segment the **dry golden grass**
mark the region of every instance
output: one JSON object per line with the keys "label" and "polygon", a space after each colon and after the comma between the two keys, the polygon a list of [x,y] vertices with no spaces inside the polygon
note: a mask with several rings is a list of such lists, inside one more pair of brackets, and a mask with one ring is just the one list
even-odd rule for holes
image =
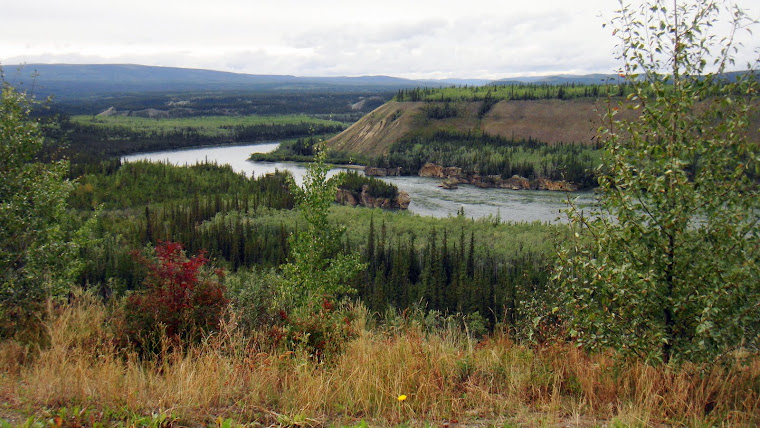
{"label": "dry golden grass", "polygon": [[[381,426],[427,421],[500,422],[534,425],[576,424],[587,425],[616,423],[624,425],[755,425],[760,423],[760,361],[733,369],[689,367],[678,370],[656,368],[640,364],[617,365],[609,356],[590,355],[566,344],[533,348],[513,343],[506,334],[496,334],[478,344],[453,329],[427,334],[413,325],[394,330],[360,328],[361,334],[347,345],[344,354],[319,364],[303,354],[262,349],[230,325],[201,344],[166,352],[151,362],[140,361],[136,356],[114,348],[105,307],[86,297],[64,307],[49,307],[47,326],[51,344],[30,354],[12,341],[0,345],[0,360],[3,402],[19,411],[78,406],[99,409],[125,409],[140,414],[162,411],[180,415],[187,420],[208,424],[220,416],[242,422],[312,425],[367,419]],[[358,308],[359,321],[366,320],[366,313]]]}
{"label": "dry golden grass", "polygon": [[[543,142],[551,144],[563,142],[571,143],[591,144],[601,123],[601,116],[606,110],[605,102],[586,99],[565,101],[559,100],[502,101],[496,104],[486,116],[483,122],[483,131],[491,135],[497,135],[508,138],[523,139],[531,138]],[[624,110],[622,114],[629,114]]]}

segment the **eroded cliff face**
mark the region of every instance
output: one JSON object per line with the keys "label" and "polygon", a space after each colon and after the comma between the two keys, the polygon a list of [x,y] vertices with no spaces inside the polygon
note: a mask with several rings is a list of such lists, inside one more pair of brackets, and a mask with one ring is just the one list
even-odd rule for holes
{"label": "eroded cliff face", "polygon": [[327,148],[340,152],[345,152],[373,157],[387,153],[393,143],[408,136],[412,130],[416,128],[415,121],[425,103],[419,102],[399,102],[391,101],[379,107],[336,136],[326,142]]}
{"label": "eroded cliff face", "polygon": [[[500,188],[516,190],[539,190],[562,191],[578,191],[577,185],[564,180],[553,180],[546,178],[540,178],[532,180],[516,175],[506,179],[498,175],[465,174],[460,167],[445,167],[428,162],[419,170],[418,175],[424,177],[440,178],[445,180],[440,186],[449,189],[456,188],[458,184],[468,184],[483,188]],[[364,174],[377,176],[400,175],[400,169],[394,168],[389,171],[384,168],[367,167]]]}
{"label": "eroded cliff face", "polygon": [[364,185],[360,194],[351,191],[346,189],[339,188],[336,194],[336,202],[341,204],[354,206],[359,205],[372,208],[395,209],[408,209],[411,199],[407,192],[403,191],[399,191],[397,197],[393,199],[389,198],[381,198],[372,196],[368,192],[368,186]]}

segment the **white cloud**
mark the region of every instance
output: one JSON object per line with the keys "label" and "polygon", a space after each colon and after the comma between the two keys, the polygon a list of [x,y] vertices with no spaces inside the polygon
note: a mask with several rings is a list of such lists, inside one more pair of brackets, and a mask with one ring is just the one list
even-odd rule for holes
{"label": "white cloud", "polygon": [[424,0],[388,0],[379,3],[337,0],[310,1],[202,0],[135,0],[119,3],[89,0],[39,0],[32,3],[17,2],[4,6],[0,21],[0,62],[7,64],[23,62],[124,63],[189,67],[264,74],[323,75],[355,75],[382,74],[409,77],[478,77],[495,78],[524,74],[609,72],[617,67],[613,55],[615,42],[608,29],[603,29],[600,15],[611,17],[618,2],[607,0],[535,0],[531,2]]}

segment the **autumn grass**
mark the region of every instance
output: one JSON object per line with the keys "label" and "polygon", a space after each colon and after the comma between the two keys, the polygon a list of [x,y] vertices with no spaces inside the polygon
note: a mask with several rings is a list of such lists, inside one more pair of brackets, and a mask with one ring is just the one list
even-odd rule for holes
{"label": "autumn grass", "polygon": [[48,409],[126,409],[134,415],[170,414],[187,424],[213,424],[220,419],[267,425],[352,425],[363,419],[375,426],[452,422],[548,426],[557,424],[643,426],[666,424],[693,426],[751,426],[760,423],[760,360],[734,368],[686,366],[680,369],[657,368],[636,363],[620,365],[608,356],[591,355],[565,344],[530,347],[512,342],[507,334],[497,333],[477,343],[452,326],[431,333],[415,320],[404,319],[395,327],[367,327],[371,320],[363,307],[354,307],[359,334],[340,355],[319,363],[303,353],[264,348],[257,335],[243,335],[231,321],[219,334],[207,338],[203,343],[165,351],[147,361],[124,349],[116,349],[107,308],[90,297],[83,297],[71,304],[49,307],[46,325],[50,344],[41,349],[32,349],[11,341],[0,344],[0,376],[4,408],[27,414],[42,414]]}

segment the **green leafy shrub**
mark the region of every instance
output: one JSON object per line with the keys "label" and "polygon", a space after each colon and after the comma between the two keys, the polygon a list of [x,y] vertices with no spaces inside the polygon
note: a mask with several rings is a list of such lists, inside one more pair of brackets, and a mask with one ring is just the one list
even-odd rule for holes
{"label": "green leafy shrub", "polygon": [[290,312],[281,311],[279,314],[280,322],[273,326],[269,333],[275,345],[284,346],[291,350],[302,350],[318,360],[324,360],[334,356],[340,355],[348,342],[357,336],[357,332],[353,324],[353,316],[351,312],[339,307],[334,300],[326,298],[319,302],[315,300],[304,306],[296,308]]}
{"label": "green leafy shrub", "polygon": [[344,227],[330,223],[328,217],[329,209],[333,202],[336,192],[336,183],[327,179],[326,155],[323,144],[316,145],[315,161],[308,166],[303,188],[294,186],[300,212],[307,223],[305,229],[291,237],[289,264],[282,265],[282,280],[276,303],[281,310],[282,325],[273,333],[287,339],[290,344],[303,343],[308,351],[318,358],[322,358],[326,351],[341,349],[349,335],[336,328],[344,321],[341,315],[334,311],[335,302],[347,295],[355,293],[354,283],[357,276],[367,266],[360,262],[358,254],[344,252],[343,245]]}
{"label": "green leafy shrub", "polygon": [[238,327],[248,333],[252,333],[263,327],[267,328],[275,325],[280,322],[282,318],[278,313],[279,309],[276,304],[277,293],[280,288],[282,280],[274,268],[269,269],[263,269],[239,270],[225,278],[225,284],[231,301],[230,305],[235,314]]}
{"label": "green leafy shrub", "polygon": [[281,296],[284,307],[302,307],[314,301],[321,301],[325,298],[330,299],[356,292],[350,282],[365,267],[359,260],[358,254],[346,254],[343,250],[343,239],[345,227],[331,223],[328,218],[329,209],[334,200],[336,192],[336,182],[327,179],[328,168],[325,164],[326,153],[322,142],[316,148],[315,162],[308,166],[303,189],[295,185],[291,186],[296,196],[297,206],[306,223],[305,229],[291,236],[290,251],[290,261],[282,267],[283,284]]}
{"label": "green leafy shrub", "polygon": [[82,265],[78,253],[81,242],[86,239],[87,228],[81,227],[77,231],[77,222],[72,220],[67,212],[66,199],[73,185],[65,179],[68,163],[64,160],[48,163],[39,162],[38,155],[43,146],[43,138],[40,124],[29,117],[34,103],[25,94],[17,92],[7,84],[3,84],[0,100],[0,320],[0,338],[15,335],[21,331],[39,327],[39,314],[46,298],[65,295]]}
{"label": "green leafy shrub", "polygon": [[[749,114],[757,105],[758,82],[752,72],[730,79],[724,73],[733,63],[732,35],[722,39],[713,33],[724,13],[729,14],[734,33],[750,21],[741,10],[722,10],[718,3],[700,0],[671,7],[671,3],[658,0],[644,3],[640,8],[623,7],[614,23],[621,42],[625,76],[634,91],[625,103],[610,106],[600,137],[605,141],[604,166],[599,173],[600,207],[589,217],[572,208],[570,218],[578,227],[576,237],[560,250],[556,277],[559,289],[565,296],[571,335],[578,343],[594,349],[615,349],[624,356],[656,363],[693,361],[714,362],[738,349],[756,351],[760,345],[760,269],[758,213],[760,209],[758,183],[751,178],[760,163],[758,145],[749,138]],[[616,119],[618,109],[632,108],[641,112],[637,119],[625,121]],[[713,63],[718,72],[706,72],[707,63]]]}

